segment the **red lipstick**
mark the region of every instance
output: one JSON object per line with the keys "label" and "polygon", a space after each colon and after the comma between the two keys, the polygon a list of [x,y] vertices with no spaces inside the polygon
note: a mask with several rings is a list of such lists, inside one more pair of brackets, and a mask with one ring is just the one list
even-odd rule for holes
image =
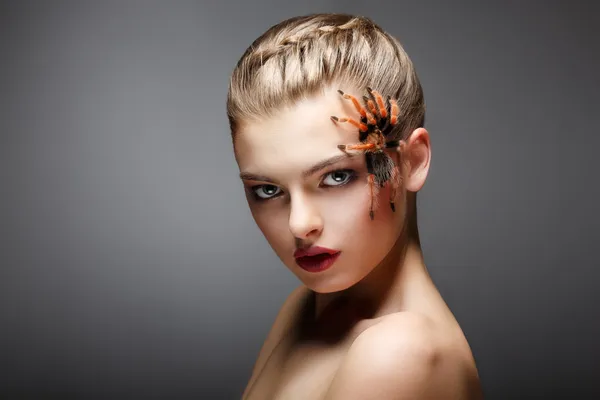
{"label": "red lipstick", "polygon": [[315,246],[305,249],[297,249],[294,253],[294,257],[296,258],[296,262],[300,267],[309,272],[318,272],[323,271],[332,266],[339,256],[341,251]]}

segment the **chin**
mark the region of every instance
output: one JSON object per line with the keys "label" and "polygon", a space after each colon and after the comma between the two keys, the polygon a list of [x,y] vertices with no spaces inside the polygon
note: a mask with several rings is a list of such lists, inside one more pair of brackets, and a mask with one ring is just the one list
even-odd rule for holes
{"label": "chin", "polygon": [[317,293],[324,294],[339,292],[346,290],[358,283],[361,280],[355,279],[339,279],[343,277],[333,275],[328,277],[324,276],[316,276],[311,279],[304,276],[297,276],[307,288]]}

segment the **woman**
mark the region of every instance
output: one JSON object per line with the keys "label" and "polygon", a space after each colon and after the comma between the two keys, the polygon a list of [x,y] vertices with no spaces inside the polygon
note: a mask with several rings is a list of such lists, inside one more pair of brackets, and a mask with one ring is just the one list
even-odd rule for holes
{"label": "woman", "polygon": [[417,227],[416,194],[425,183],[431,159],[430,137],[424,126],[425,107],[422,89],[412,64],[399,42],[367,18],[333,14],[322,14],[291,18],[269,29],[249,47],[236,66],[231,77],[227,106],[235,154],[253,218],[280,259],[303,283],[286,299],[262,348],[243,397],[247,399],[477,399],[481,396],[476,365],[464,334],[430,278],[423,260]]}

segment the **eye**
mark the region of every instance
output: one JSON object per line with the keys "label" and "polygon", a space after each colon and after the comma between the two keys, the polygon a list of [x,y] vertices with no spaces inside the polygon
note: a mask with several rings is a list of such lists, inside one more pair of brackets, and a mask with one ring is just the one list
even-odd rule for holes
{"label": "eye", "polygon": [[324,184],[327,186],[339,186],[344,185],[350,182],[356,175],[354,171],[350,170],[337,170],[329,173],[325,175],[325,177],[322,182]]}
{"label": "eye", "polygon": [[258,185],[251,188],[252,193],[260,200],[265,200],[273,197],[277,195],[281,190],[280,188],[274,185],[265,184],[263,185]]}

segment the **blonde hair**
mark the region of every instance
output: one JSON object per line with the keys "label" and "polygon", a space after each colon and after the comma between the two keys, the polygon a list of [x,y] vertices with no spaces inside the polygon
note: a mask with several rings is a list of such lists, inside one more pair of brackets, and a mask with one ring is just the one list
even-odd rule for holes
{"label": "blonde hair", "polygon": [[395,138],[404,139],[415,129],[424,125],[425,106],[422,88],[412,63],[400,43],[368,18],[343,14],[312,14],[288,19],[270,28],[252,43],[238,62],[231,76],[227,99],[227,110],[231,132],[234,142],[236,134],[245,121],[254,121],[272,116],[278,111],[302,99],[315,95],[332,84],[345,85],[361,89],[372,88],[380,92],[384,98],[388,96],[397,99],[401,116],[395,128]]}

